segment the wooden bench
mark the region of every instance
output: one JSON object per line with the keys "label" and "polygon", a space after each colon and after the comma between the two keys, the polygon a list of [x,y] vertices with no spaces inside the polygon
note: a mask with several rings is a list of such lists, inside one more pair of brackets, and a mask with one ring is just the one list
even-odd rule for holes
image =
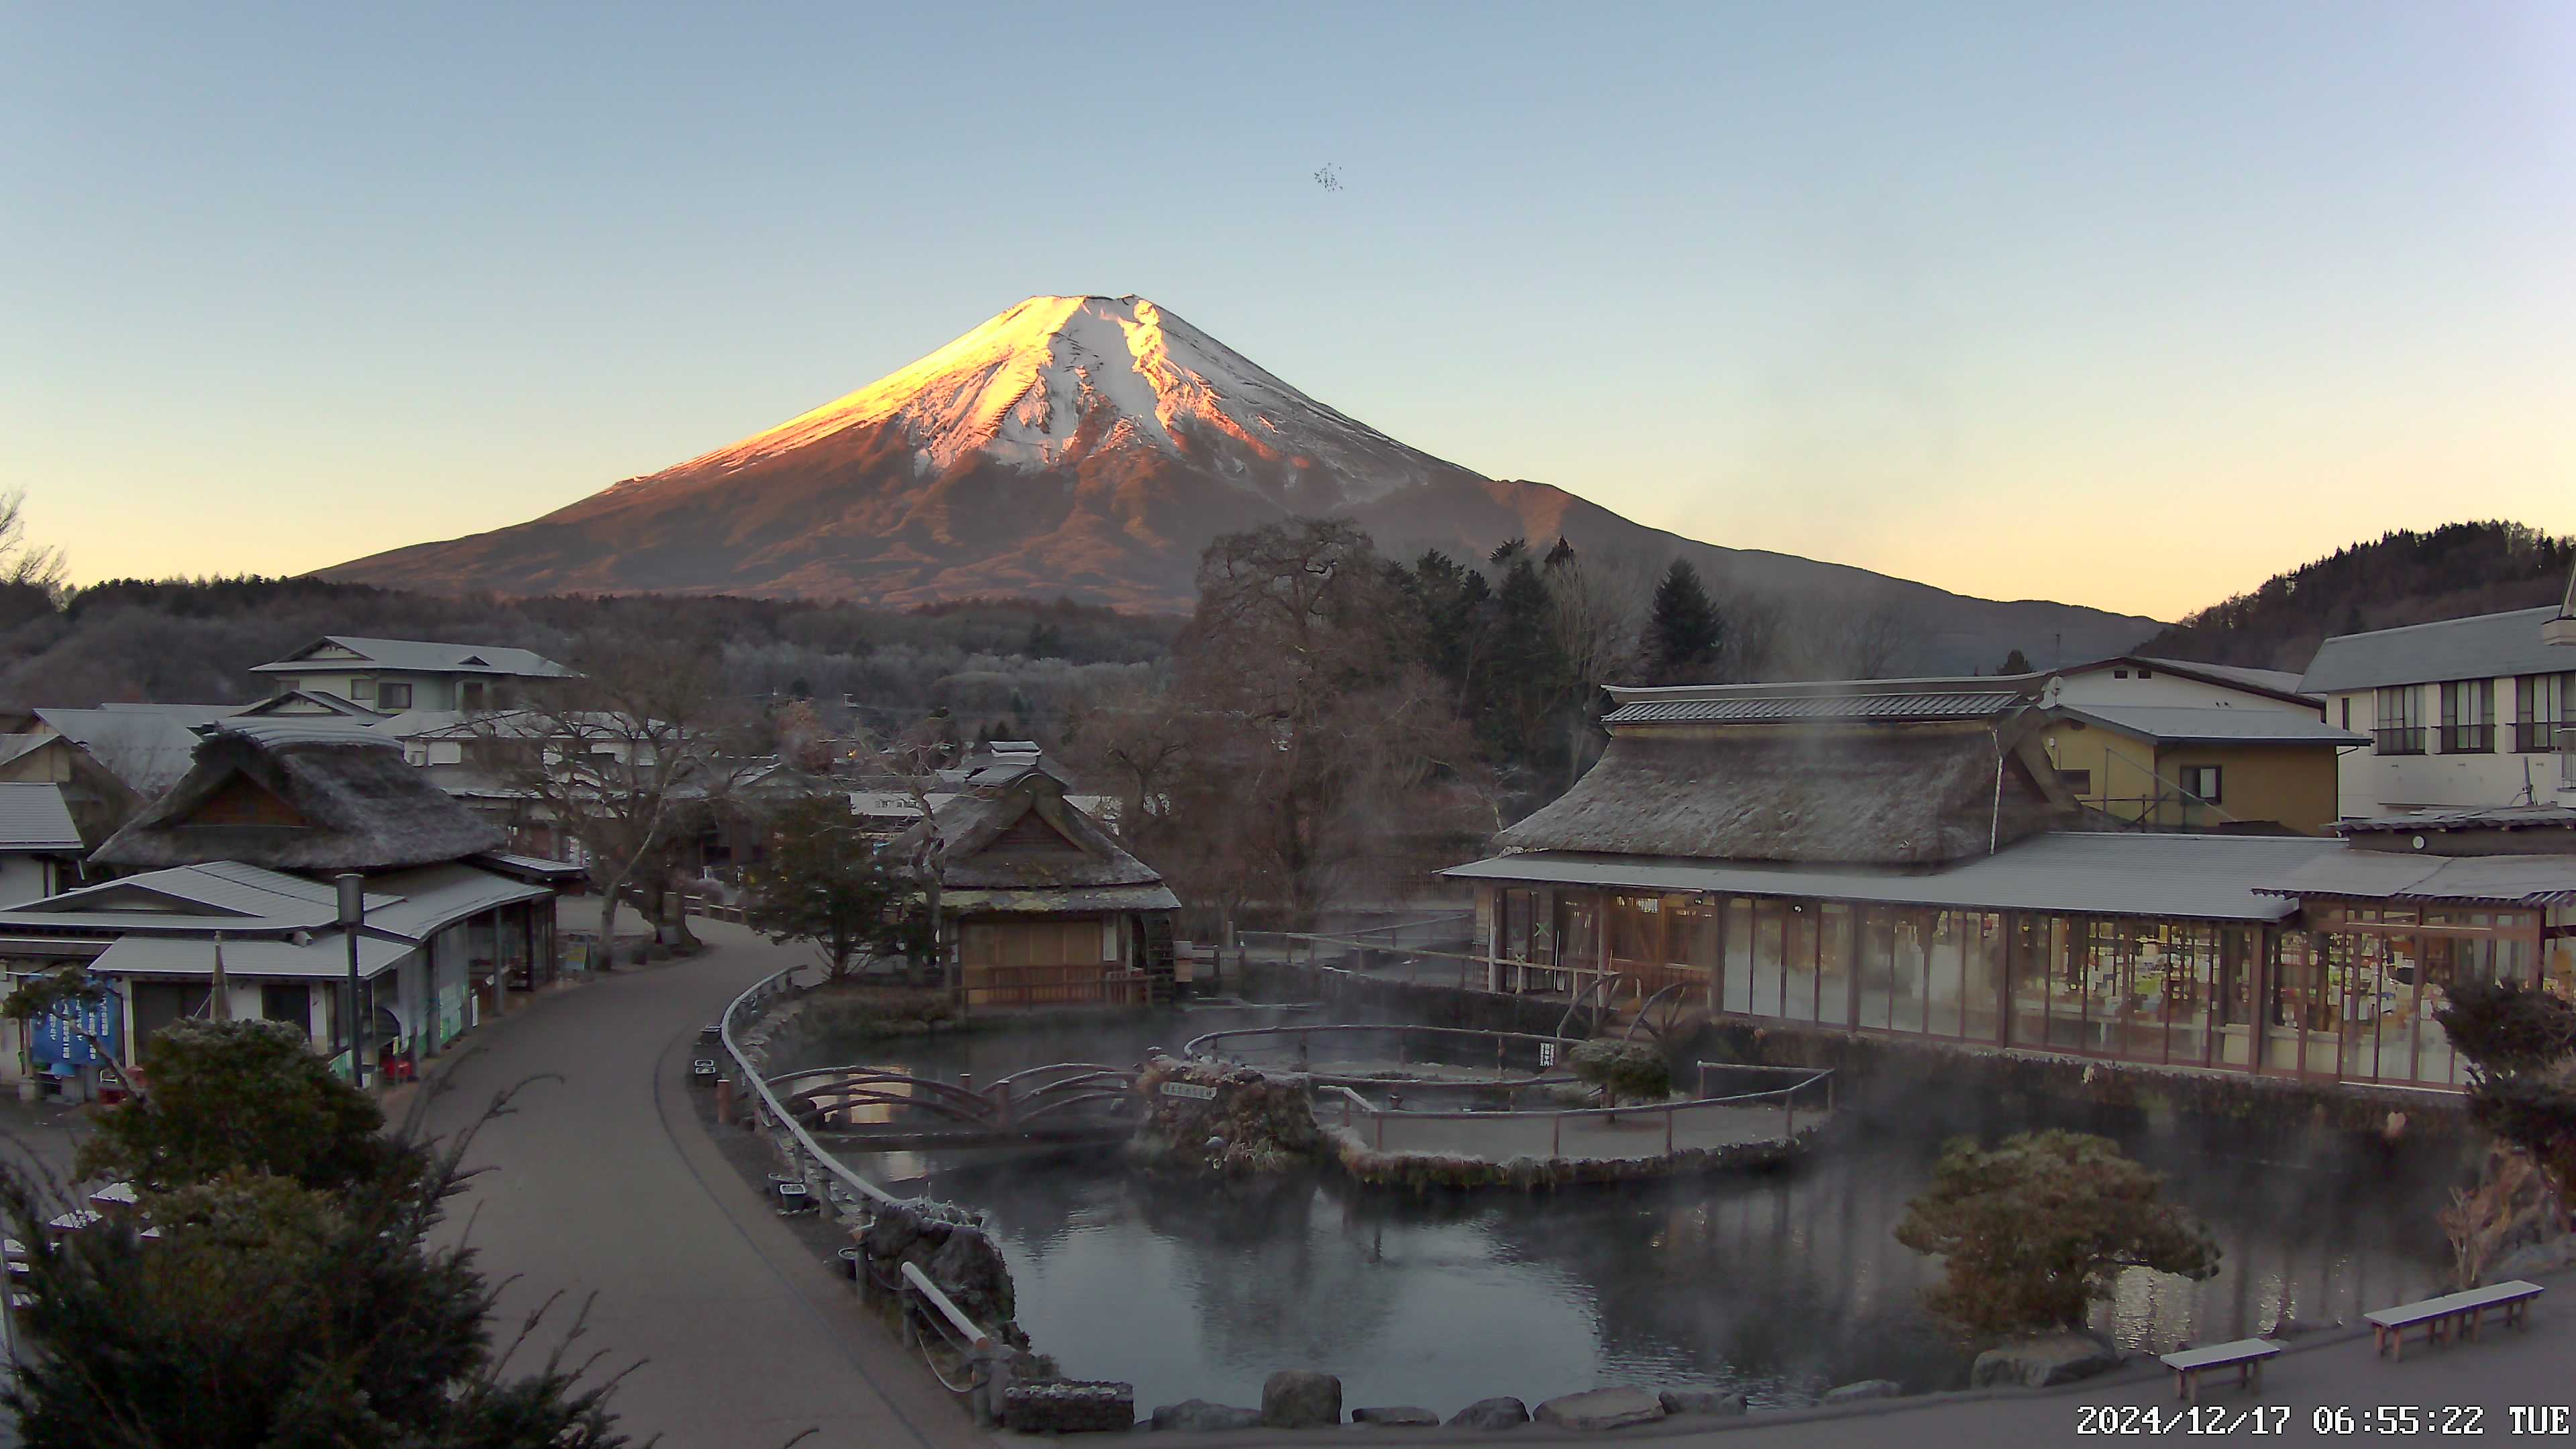
{"label": "wooden bench", "polygon": [[2260,1392],[2262,1363],[2282,1350],[2282,1344],[2266,1339],[2249,1338],[2161,1355],[2161,1362],[2176,1373],[2178,1394],[2186,1402],[2195,1402],[2197,1375],[2204,1370],[2234,1366],[2239,1370],[2239,1386]]}
{"label": "wooden bench", "polygon": [[2403,1335],[2408,1328],[2423,1326],[2430,1342],[2444,1342],[2463,1335],[2474,1340],[2486,1310],[2502,1308],[2508,1327],[2521,1327],[2531,1302],[2546,1290],[2542,1286],[2522,1280],[2514,1280],[2370,1312],[2364,1315],[2373,1328],[2378,1354],[2402,1359]]}

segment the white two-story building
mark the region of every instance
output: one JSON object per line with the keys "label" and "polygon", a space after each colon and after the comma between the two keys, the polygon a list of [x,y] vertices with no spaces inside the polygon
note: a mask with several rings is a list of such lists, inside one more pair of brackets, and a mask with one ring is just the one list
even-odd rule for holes
{"label": "white two-story building", "polygon": [[303,692],[351,703],[385,716],[414,711],[485,713],[508,708],[521,681],[565,677],[570,670],[527,649],[348,636],[327,636],[285,658],[253,667],[281,693]]}
{"label": "white two-story building", "polygon": [[2480,809],[2519,805],[2576,805],[2576,578],[2571,578],[2568,599],[2560,606],[2491,614],[2330,638],[2322,644],[2301,683],[2301,692],[2326,698],[2328,724],[2368,734],[2371,743],[2342,756],[2339,781],[2341,815],[2367,819],[2424,810]]}

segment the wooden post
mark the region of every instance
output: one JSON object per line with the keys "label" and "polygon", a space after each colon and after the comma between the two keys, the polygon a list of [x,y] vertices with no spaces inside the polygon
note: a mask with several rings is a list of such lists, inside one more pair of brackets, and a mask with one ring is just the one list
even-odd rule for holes
{"label": "wooden post", "polygon": [[719,1076],[715,1086],[717,1119],[720,1125],[733,1126],[736,1116],[736,1094],[732,1079],[728,1076]]}

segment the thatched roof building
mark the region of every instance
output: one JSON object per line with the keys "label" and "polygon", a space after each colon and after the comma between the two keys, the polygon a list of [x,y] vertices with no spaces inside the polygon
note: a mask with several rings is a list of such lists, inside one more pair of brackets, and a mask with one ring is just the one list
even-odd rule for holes
{"label": "thatched roof building", "polygon": [[[1028,765],[998,780],[981,779],[975,788],[937,804],[934,812],[943,848],[941,877],[946,907],[962,912],[1035,913],[1090,910],[1178,910],[1178,902],[1155,870],[1129,853],[1101,823],[1067,799],[1065,783],[1039,765]],[[892,847],[900,855],[918,849],[921,827],[915,826]]]}
{"label": "thatched roof building", "polygon": [[1741,861],[1933,866],[1982,854],[2071,820],[2075,806],[2035,741],[2037,691],[2016,680],[1976,681],[1934,690],[1919,681],[1612,690],[1621,707],[1607,718],[1613,737],[1601,759],[1566,795],[1498,835],[1494,844],[1506,851],[1542,850]]}
{"label": "thatched roof building", "polygon": [[91,858],[102,865],[152,869],[227,860],[289,872],[375,872],[456,860],[505,846],[504,832],[480,819],[406,762],[397,742],[356,733],[245,731],[218,727],[195,750],[192,765],[179,782],[101,846]]}

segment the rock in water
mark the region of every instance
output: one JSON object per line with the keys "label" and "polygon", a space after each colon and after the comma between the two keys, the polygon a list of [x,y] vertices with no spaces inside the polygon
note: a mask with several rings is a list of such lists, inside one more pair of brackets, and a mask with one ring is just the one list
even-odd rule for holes
{"label": "rock in water", "polygon": [[1226,1431],[1261,1427],[1262,1413],[1258,1409],[1221,1405],[1198,1399],[1191,1399],[1175,1405],[1156,1407],[1151,1416],[1150,1425],[1153,1430],[1184,1432]]}
{"label": "rock in water", "polygon": [[1693,1414],[1735,1416],[1748,1413],[1747,1396],[1740,1392],[1680,1390],[1665,1390],[1658,1394],[1659,1401],[1667,1415]]}
{"label": "rock in water", "polygon": [[1902,1387],[1894,1381],[1882,1379],[1871,1379],[1836,1387],[1823,1395],[1821,1402],[1828,1405],[1896,1397],[1902,1394]]}
{"label": "rock in water", "polygon": [[2003,1345],[1979,1354],[1971,1367],[1971,1383],[1975,1388],[2012,1384],[2036,1388],[2071,1382],[2116,1368],[2121,1361],[2118,1351],[2084,1333],[2057,1333]]}
{"label": "rock in water", "polygon": [[1430,1410],[1414,1406],[1364,1407],[1352,1410],[1350,1416],[1352,1422],[1387,1427],[1437,1427],[1441,1422],[1439,1416]]}
{"label": "rock in water", "polygon": [[1640,1388],[1612,1387],[1572,1394],[1545,1401],[1535,1410],[1535,1420],[1562,1428],[1585,1431],[1606,1430],[1653,1422],[1666,1416],[1658,1395]]}
{"label": "rock in water", "polygon": [[1264,1428],[1289,1429],[1337,1426],[1342,1422],[1341,1384],[1337,1376],[1313,1371],[1285,1370],[1270,1375],[1264,1386],[1260,1422]]}
{"label": "rock in water", "polygon": [[1522,1400],[1506,1396],[1480,1400],[1466,1407],[1448,1421],[1449,1427],[1466,1427],[1483,1430],[1498,1430],[1512,1428],[1529,1422],[1530,1415]]}

